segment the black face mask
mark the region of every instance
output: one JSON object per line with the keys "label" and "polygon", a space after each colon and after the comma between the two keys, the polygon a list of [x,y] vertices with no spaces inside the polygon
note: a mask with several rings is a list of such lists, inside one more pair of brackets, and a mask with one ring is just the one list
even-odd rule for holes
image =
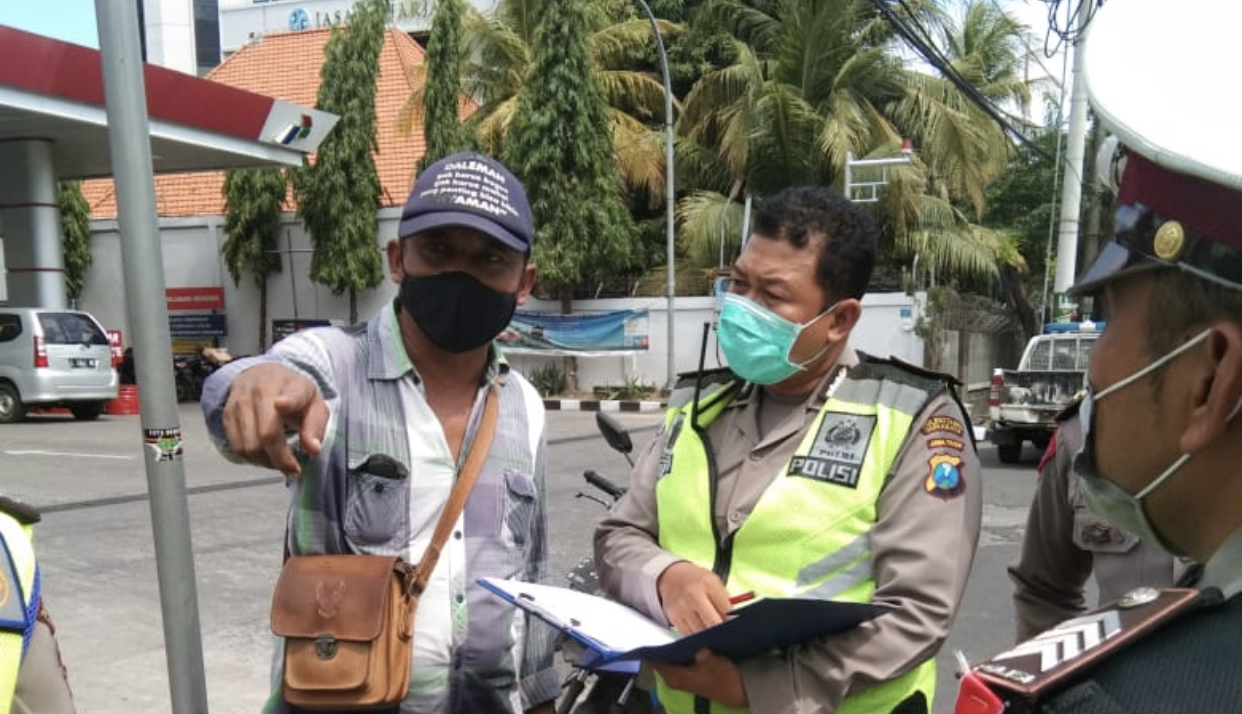
{"label": "black face mask", "polygon": [[403,308],[432,343],[448,352],[458,353],[469,351],[484,345],[495,338],[509,323],[516,308],[516,293],[510,294],[496,291],[465,272],[448,272],[425,276],[404,275],[400,289],[400,299]]}

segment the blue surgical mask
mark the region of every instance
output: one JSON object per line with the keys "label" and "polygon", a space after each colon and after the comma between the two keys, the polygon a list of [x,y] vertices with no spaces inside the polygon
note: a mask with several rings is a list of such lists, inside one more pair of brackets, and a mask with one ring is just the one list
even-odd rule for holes
{"label": "blue surgical mask", "polygon": [[760,385],[771,385],[785,380],[819,358],[828,348],[827,344],[808,360],[800,363],[791,362],[790,352],[803,330],[831,312],[839,303],[834,304],[806,323],[795,323],[736,293],[725,293],[721,309],[717,334],[717,339],[731,370],[741,378]]}
{"label": "blue surgical mask", "polygon": [[[1083,431],[1083,445],[1074,460],[1074,467],[1084,499],[1089,509],[1114,525],[1132,533],[1145,541],[1159,546],[1176,555],[1183,555],[1175,546],[1159,535],[1151,523],[1142,505],[1142,500],[1181,468],[1190,458],[1190,454],[1183,454],[1136,494],[1131,495],[1100,473],[1096,459],[1094,439],[1094,404],[1125,387],[1167,365],[1175,358],[1207,338],[1211,331],[1210,327],[1140,370],[1095,394],[1088,384],[1086,395],[1078,409]],[[1227,421],[1232,419],[1242,407],[1242,399],[1228,416]]]}

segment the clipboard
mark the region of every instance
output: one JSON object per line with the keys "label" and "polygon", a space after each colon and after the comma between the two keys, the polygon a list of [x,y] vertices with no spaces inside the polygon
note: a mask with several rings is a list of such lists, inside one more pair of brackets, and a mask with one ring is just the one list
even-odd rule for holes
{"label": "clipboard", "polygon": [[587,669],[602,669],[627,661],[644,660],[682,664],[693,663],[695,653],[704,648],[734,660],[742,660],[849,630],[890,610],[887,606],[806,598],[762,598],[735,609],[724,622],[685,637],[629,607],[606,598],[561,587],[484,577],[477,582],[493,593],[539,618],[585,646],[576,664]]}

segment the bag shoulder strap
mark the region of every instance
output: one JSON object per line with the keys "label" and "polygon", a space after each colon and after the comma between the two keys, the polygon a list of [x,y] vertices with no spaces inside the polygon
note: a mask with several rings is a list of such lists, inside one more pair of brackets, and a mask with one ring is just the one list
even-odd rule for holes
{"label": "bag shoulder strap", "polygon": [[442,548],[464,507],[488,455],[498,416],[499,405],[498,388],[494,383],[489,389],[480,426],[470,447],[466,460],[459,473],[424,556],[416,568],[415,580],[412,586],[413,592],[421,594],[425,588],[437,562]]}

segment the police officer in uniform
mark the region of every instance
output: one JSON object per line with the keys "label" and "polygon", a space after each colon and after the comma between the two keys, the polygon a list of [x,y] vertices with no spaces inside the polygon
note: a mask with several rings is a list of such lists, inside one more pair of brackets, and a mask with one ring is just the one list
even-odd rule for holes
{"label": "police officer in uniform", "polygon": [[25,504],[0,496],[0,714],[73,714],[74,707],[50,621],[42,603],[39,571],[33,550],[32,527],[39,519],[38,513]]}
{"label": "police officer in uniform", "polygon": [[1184,561],[1099,517],[1088,508],[1072,470],[1073,459],[1082,446],[1082,424],[1078,413],[1080,400],[1076,400],[1057,416],[1058,427],[1039,465],[1039,483],[1028,513],[1019,559],[1008,570],[1015,587],[1013,596],[1018,640],[1028,639],[1064,620],[1083,614],[1087,609],[1084,591],[1088,578],[1095,576],[1100,604],[1115,601],[1129,591],[1140,586],[1171,587],[1184,569]]}
{"label": "police officer in uniform", "polygon": [[1242,18],[1242,5],[1231,0],[1187,0],[1174,6],[1160,0],[1114,0],[1098,10],[1085,39],[1085,79],[1096,113],[1128,149],[1119,195],[1114,237],[1074,290],[1102,301],[1107,324],[1091,355],[1088,393],[1080,409],[1085,442],[1073,466],[1088,507],[1109,521],[1202,566],[1182,589],[1139,589],[1094,612],[1078,617],[981,663],[963,677],[958,714],[1030,711],[1062,714],[1207,712],[1242,713],[1242,474],[1242,374],[1242,147],[1231,135],[1242,108],[1240,94],[1219,84],[1237,66],[1236,33]]}
{"label": "police officer in uniform", "polygon": [[720,622],[739,597],[798,597],[887,604],[895,609],[842,634],[811,640],[782,652],[735,662],[703,649],[690,667],[655,664],[659,702],[669,714],[704,712],[830,712],[868,714],[930,712],[935,676],[934,658],[957,611],[974,555],[981,520],[981,484],[971,428],[948,377],[856,353],[848,343],[874,263],[876,230],[868,215],[840,195],[820,186],[786,190],[760,203],[751,236],[736,261],[720,313],[716,339],[730,369],[710,380],[703,376],[690,402],[670,407],[664,427],[635,464],[628,491],[597,529],[595,551],[603,588],[610,595],[687,635]]}

